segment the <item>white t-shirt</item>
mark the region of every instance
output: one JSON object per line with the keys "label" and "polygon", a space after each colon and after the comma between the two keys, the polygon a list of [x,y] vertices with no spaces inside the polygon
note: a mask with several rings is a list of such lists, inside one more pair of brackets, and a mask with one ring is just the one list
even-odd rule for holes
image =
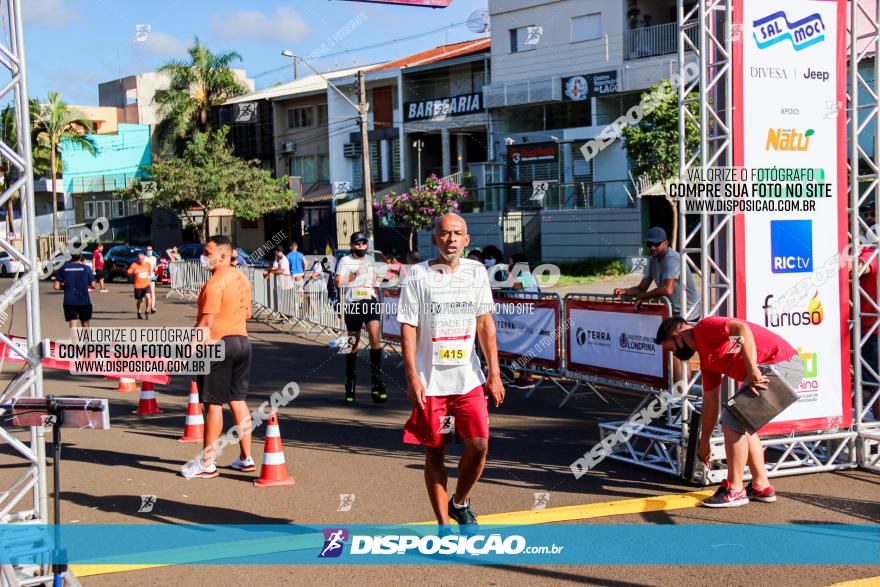
{"label": "white t-shirt", "polygon": [[153,254],[146,254],[145,259],[150,266],[150,281],[156,281],[157,279],[155,272],[158,261],[157,257]]}
{"label": "white t-shirt", "polygon": [[486,381],[474,348],[477,316],[493,313],[494,304],[486,270],[481,263],[461,258],[459,268],[451,274],[444,274],[429,266],[427,261],[411,266],[402,284],[397,317],[400,323],[417,326],[416,368],[428,396],[463,395]]}
{"label": "white t-shirt", "polygon": [[[344,295],[344,302],[349,303],[360,300],[377,299],[376,286],[375,262],[372,256],[366,255],[359,259],[351,255],[346,255],[340,259],[335,272],[340,278],[340,288]],[[359,270],[361,273],[350,284],[346,279],[353,274],[358,274]]]}
{"label": "white t-shirt", "polygon": [[290,275],[290,269],[289,262],[286,257],[282,257],[279,262],[277,258],[274,262],[273,260],[272,269],[275,270],[282,269],[282,275]]}
{"label": "white t-shirt", "polygon": [[[309,271],[305,273],[304,286],[304,291],[311,293],[316,293],[326,291],[326,275],[323,271],[323,267],[319,261],[315,261]],[[316,273],[318,277],[313,277]]]}

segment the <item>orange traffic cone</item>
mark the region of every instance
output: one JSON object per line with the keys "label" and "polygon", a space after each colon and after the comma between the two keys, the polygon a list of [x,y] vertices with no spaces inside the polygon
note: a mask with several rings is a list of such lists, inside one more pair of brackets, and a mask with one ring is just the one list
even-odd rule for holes
{"label": "orange traffic cone", "polygon": [[121,377],[117,388],[117,392],[131,392],[138,391],[137,384],[135,380],[130,378]]}
{"label": "orange traffic cone", "polygon": [[280,435],[277,416],[274,412],[270,418],[267,426],[260,478],[253,481],[256,487],[280,486],[293,485],[294,481],[287,471],[282,442]]}
{"label": "orange traffic cone", "polygon": [[204,438],[204,419],[198,391],[197,383],[192,380],[190,390],[189,401],[186,418],[184,434],[179,440],[179,442],[201,442]]}
{"label": "orange traffic cone", "polygon": [[133,411],[134,414],[145,415],[160,413],[162,413],[162,410],[158,408],[153,383],[144,381],[142,384],[139,400],[138,410]]}

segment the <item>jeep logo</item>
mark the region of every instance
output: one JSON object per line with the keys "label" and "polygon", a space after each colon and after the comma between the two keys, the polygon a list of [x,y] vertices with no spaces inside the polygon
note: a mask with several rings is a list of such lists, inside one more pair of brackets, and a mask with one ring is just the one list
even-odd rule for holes
{"label": "jeep logo", "polygon": [[820,71],[812,70],[808,68],[805,74],[803,75],[804,79],[813,80],[819,80],[823,82],[827,81],[830,77],[829,72],[825,71]]}

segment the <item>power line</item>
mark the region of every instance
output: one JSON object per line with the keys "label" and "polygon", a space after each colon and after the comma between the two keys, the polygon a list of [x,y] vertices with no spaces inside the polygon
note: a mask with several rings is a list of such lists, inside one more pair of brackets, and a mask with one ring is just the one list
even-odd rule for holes
{"label": "power line", "polygon": [[[468,21],[461,21],[426,31],[374,44],[328,53],[312,60],[319,61],[353,52],[373,49],[411,40],[436,33],[451,28],[459,27]],[[290,68],[290,64],[286,65],[253,75],[251,79],[255,79]]]}

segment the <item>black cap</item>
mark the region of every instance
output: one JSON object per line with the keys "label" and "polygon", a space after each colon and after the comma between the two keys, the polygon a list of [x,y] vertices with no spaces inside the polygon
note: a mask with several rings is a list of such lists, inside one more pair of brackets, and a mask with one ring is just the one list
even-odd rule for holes
{"label": "black cap", "polygon": [[363,232],[356,232],[351,236],[350,240],[350,244],[353,244],[359,241],[363,241],[368,242],[368,240],[366,236]]}

